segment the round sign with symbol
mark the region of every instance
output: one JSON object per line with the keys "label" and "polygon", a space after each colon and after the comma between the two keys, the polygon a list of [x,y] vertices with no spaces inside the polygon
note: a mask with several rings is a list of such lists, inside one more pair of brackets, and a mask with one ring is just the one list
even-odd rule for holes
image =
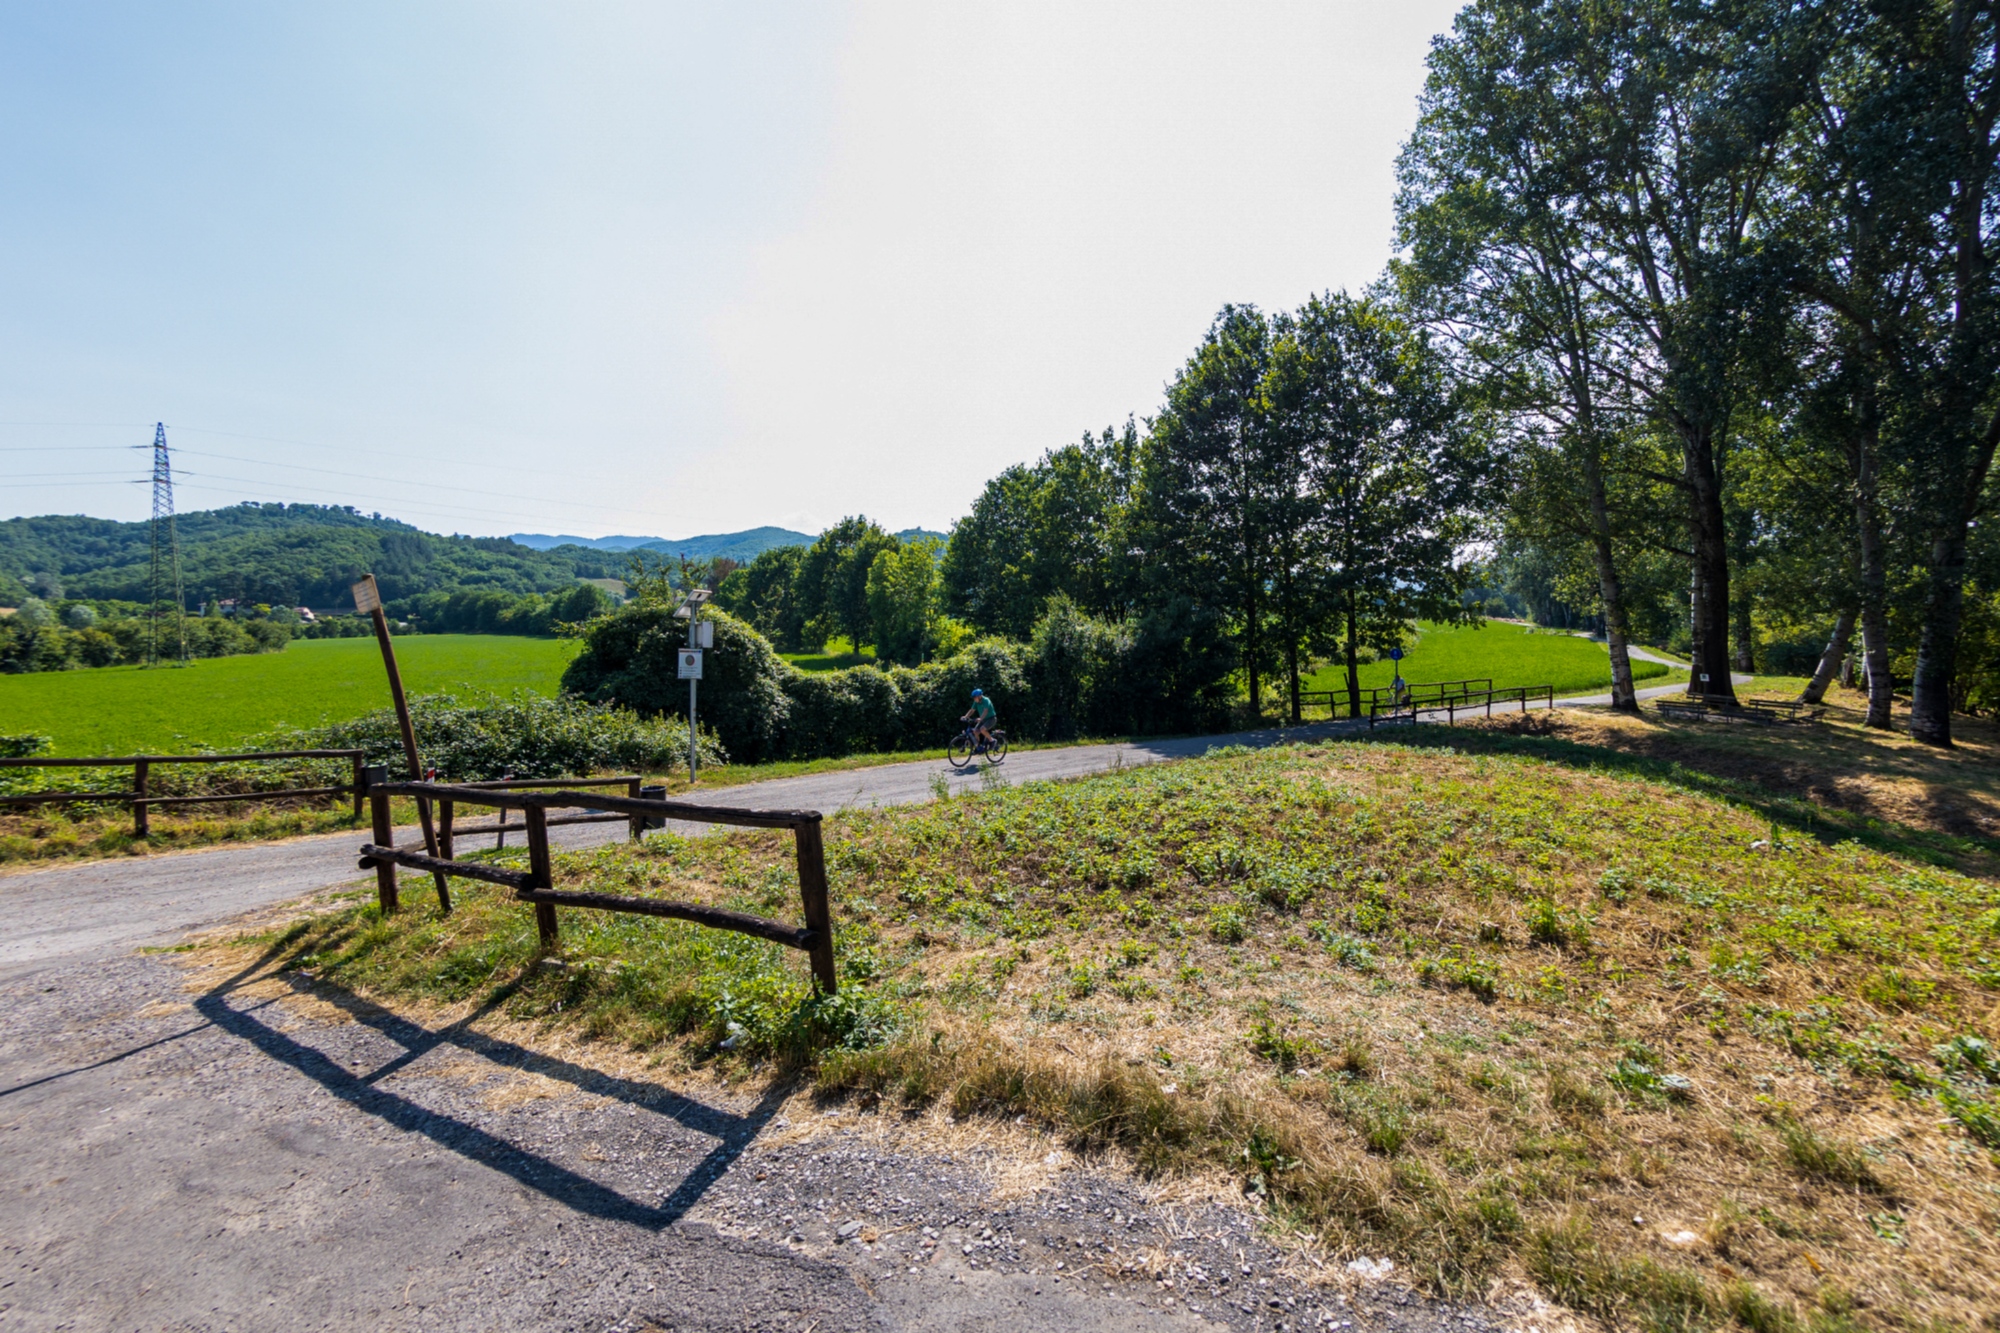
{"label": "round sign with symbol", "polygon": [[702,678],[703,654],[699,649],[680,649],[679,654],[679,679],[698,680]]}
{"label": "round sign with symbol", "polygon": [[1389,656],[1392,661],[1400,661],[1404,655],[1403,649],[1399,646],[1391,648]]}

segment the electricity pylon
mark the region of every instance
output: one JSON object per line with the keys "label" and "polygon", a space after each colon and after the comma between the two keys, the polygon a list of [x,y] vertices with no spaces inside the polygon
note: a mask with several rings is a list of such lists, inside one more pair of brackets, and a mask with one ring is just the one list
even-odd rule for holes
{"label": "electricity pylon", "polygon": [[[187,662],[184,600],[175,521],[172,475],[164,424],[157,423],[153,447],[150,587],[148,665],[156,665],[162,660],[163,648],[170,648],[174,662]],[[170,641],[162,632],[162,613],[170,603],[173,621]]]}

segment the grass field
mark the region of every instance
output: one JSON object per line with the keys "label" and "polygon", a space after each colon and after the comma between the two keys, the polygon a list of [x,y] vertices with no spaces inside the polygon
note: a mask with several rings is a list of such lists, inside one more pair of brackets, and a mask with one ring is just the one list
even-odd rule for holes
{"label": "grass field", "polygon": [[[51,735],[59,755],[185,752],[202,747],[225,749],[281,725],[306,726],[353,717],[387,705],[389,696],[379,649],[374,639],[297,640],[279,653],[205,659],[183,668],[118,667],[0,676],[0,733]],[[395,647],[407,690],[413,694],[469,690],[507,694],[522,688],[552,694],[577,644],[560,640],[502,636],[439,635],[397,638]]]}
{"label": "grass field", "polygon": [[[1552,685],[1560,695],[1610,687],[1609,655],[1604,644],[1577,637],[1548,633],[1508,622],[1490,621],[1478,628],[1425,624],[1401,664],[1403,678],[1413,684],[1491,678],[1495,688]],[[1360,667],[1360,685],[1365,688],[1392,685],[1397,664],[1384,660]],[[1305,688],[1313,690],[1345,689],[1345,669],[1328,664],[1308,678]],[[1634,659],[1635,681],[1667,676],[1667,667]]]}
{"label": "grass field", "polygon": [[[1736,778],[1701,768],[1708,735],[1727,735],[1718,756],[1755,738],[1619,720],[1677,751],[1655,758],[1588,743],[1539,716],[1406,733],[1407,740],[1290,746],[834,817],[826,825],[844,987],[835,1001],[810,998],[798,959],[774,945],[672,922],[572,911],[561,917],[567,968],[538,967],[532,913],[471,883],[450,920],[422,907],[384,921],[364,898],[255,939],[270,976],[311,968],[315,986],[413,1007],[421,1022],[544,1024],[681,1068],[849,1095],[907,1118],[915,1135],[978,1119],[1040,1159],[1031,1128],[1162,1176],[1233,1177],[1280,1228],[1329,1261],[1386,1254],[1426,1287],[1473,1295],[1514,1277],[1614,1328],[1811,1333],[1979,1328],[2000,1280],[2000,1030],[2000,887],[1897,851],[1893,827],[1863,842],[1829,830],[1767,771]],[[694,899],[775,916],[797,912],[789,845],[781,835],[750,833],[557,856],[563,886]]]}

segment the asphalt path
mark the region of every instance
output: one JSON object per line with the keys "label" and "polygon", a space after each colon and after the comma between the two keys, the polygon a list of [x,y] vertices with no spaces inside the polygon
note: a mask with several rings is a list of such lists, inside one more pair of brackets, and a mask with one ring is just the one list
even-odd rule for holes
{"label": "asphalt path", "polygon": [[[351,831],[264,844],[75,863],[0,877],[0,919],[7,923],[0,945],[0,978],[65,961],[112,957],[140,946],[161,944],[259,908],[364,878],[356,864],[362,832]],[[919,761],[764,781],[700,793],[703,803],[741,808],[815,809],[824,812],[922,803],[946,792],[978,791],[990,779],[980,767],[957,773],[941,761]],[[1366,724],[1349,721],[1208,736],[1015,751],[997,771],[1009,783],[1071,778],[1192,757],[1225,745],[1264,746],[1351,736],[1368,731]],[[552,841],[565,848],[587,847],[625,837],[625,824],[565,826],[551,830]],[[1564,698],[1558,707],[1608,705],[1609,694]],[[1685,691],[1683,684],[1641,690],[1641,699]],[[683,834],[706,834],[710,825],[675,823],[668,827]],[[422,892],[428,878],[404,871],[408,891]],[[398,844],[419,844],[416,828],[398,829]],[[481,835],[465,834],[458,839],[460,848],[485,844]],[[1497,714],[1523,710],[1522,704],[1495,705]]]}

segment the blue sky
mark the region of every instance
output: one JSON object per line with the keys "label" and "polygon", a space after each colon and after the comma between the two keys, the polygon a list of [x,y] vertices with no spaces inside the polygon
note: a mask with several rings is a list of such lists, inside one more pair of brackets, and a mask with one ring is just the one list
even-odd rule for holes
{"label": "blue sky", "polygon": [[854,511],[896,527],[947,527],[995,471],[1158,404],[1161,388],[1224,301],[1289,307],[1314,291],[1369,282],[1388,256],[1393,154],[1413,121],[1424,53],[1457,2],[1326,0],[1314,4],[398,5],[113,5],[0,4],[0,518],[50,512],[144,517],[143,447],[161,419],[177,452],[183,510],[257,499],[350,503],[446,531],[694,534],[775,523],[812,530]]}

